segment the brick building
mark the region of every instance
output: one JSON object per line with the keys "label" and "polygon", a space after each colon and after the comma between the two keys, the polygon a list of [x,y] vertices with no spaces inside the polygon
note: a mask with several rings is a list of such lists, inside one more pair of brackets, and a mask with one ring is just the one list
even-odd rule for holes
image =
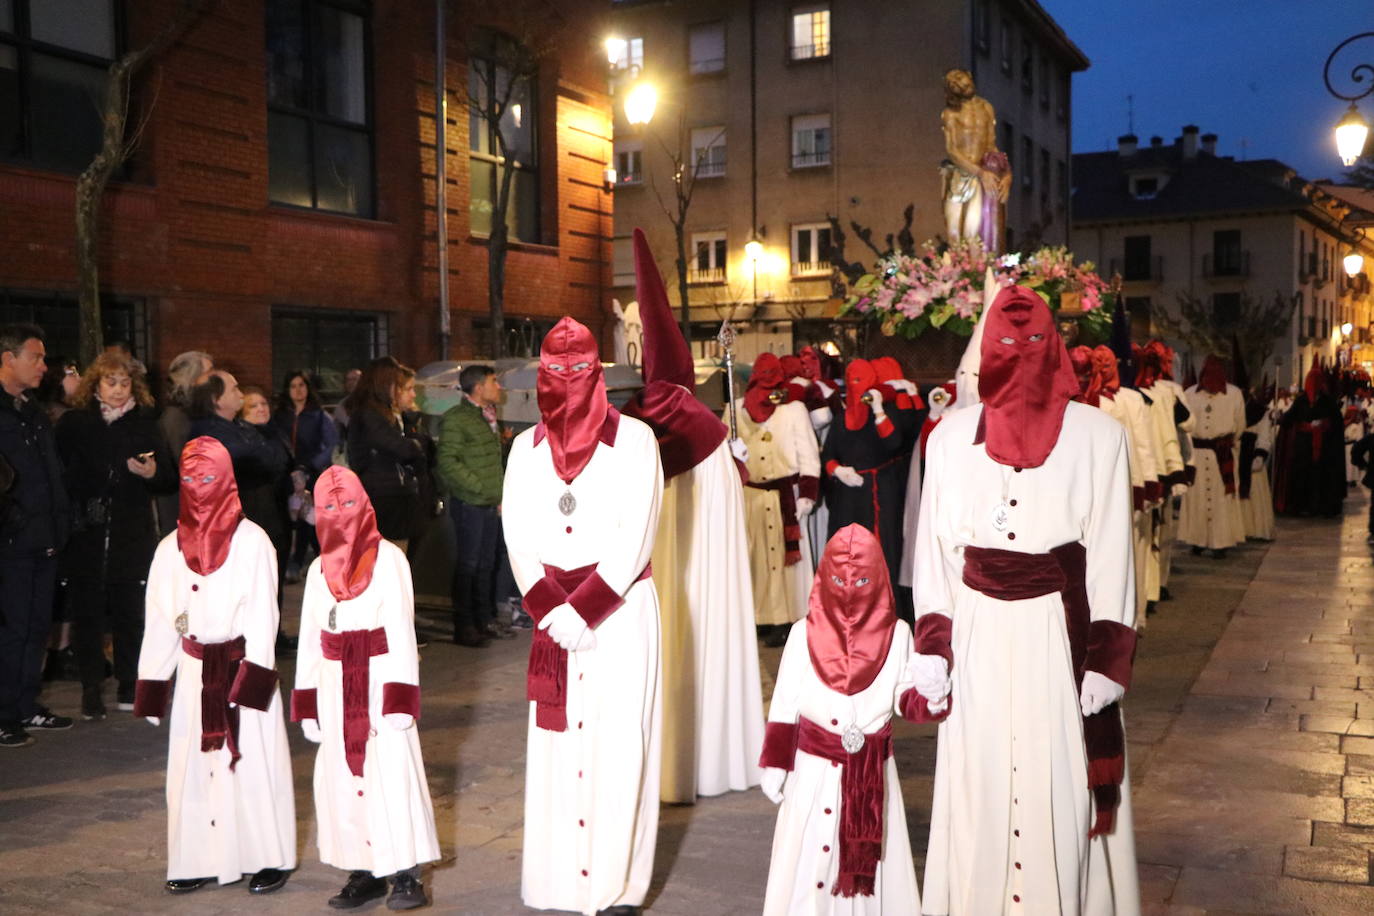
{"label": "brick building", "polygon": [[[219,0],[179,43],[144,71],[134,98],[147,123],[138,151],[105,196],[100,265],[107,335],[132,339],[136,353],[158,367],[185,349],[206,349],[246,381],[275,386],[289,367],[311,368],[334,390],[343,370],[385,352],[417,367],[439,356],[435,191],[435,5],[410,0]],[[611,200],[602,183],[613,151],[601,19],[606,4],[577,0],[540,3],[538,20],[516,0],[504,4],[448,3],[447,56],[447,212],[452,357],[486,352],[487,248],[492,183],[503,167],[466,108],[470,80],[485,63],[467,52],[479,27],[537,46],[538,75],[514,119],[519,161],[506,272],[506,309],[512,352],[537,347],[542,331],[565,312],[603,333],[610,286]],[[111,59],[148,41],[165,23],[177,0],[0,0],[0,316],[0,320],[35,320],[49,329],[49,352],[75,355],[74,181],[100,141],[96,104]]]}

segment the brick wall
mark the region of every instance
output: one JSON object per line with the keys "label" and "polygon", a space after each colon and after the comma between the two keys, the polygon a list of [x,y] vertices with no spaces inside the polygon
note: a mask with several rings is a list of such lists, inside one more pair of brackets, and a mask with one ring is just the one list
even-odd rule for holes
{"label": "brick wall", "polygon": [[[261,0],[221,3],[145,75],[137,98],[152,111],[128,181],[113,184],[105,199],[100,265],[102,284],[111,293],[141,297],[148,303],[155,366],[186,349],[206,349],[248,382],[271,384],[271,306],[359,309],[387,314],[394,356],[417,367],[438,356],[434,193],[433,26],[430,6],[410,0],[375,0],[371,24],[376,219],[367,219],[269,205],[264,16]],[[540,81],[540,166],[544,244],[512,247],[507,264],[506,313],[518,317],[572,315],[603,335],[609,300],[610,196],[599,188],[610,153],[610,105],[598,40],[601,3],[564,0],[559,33],[570,35],[542,65]],[[73,195],[75,176],[0,163],[0,288],[75,291]],[[448,203],[453,356],[475,355],[486,347],[472,342],[471,321],[487,315],[487,247],[469,233],[465,47],[454,26],[449,45]],[[138,46],[161,25],[174,0],[128,3],[128,46]]]}

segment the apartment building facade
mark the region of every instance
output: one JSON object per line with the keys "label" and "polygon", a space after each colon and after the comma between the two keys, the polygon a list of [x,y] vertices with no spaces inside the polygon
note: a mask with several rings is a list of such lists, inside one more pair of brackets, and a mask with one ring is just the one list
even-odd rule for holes
{"label": "apartment building facade", "polygon": [[[872,230],[875,245],[901,228],[904,207],[914,205],[912,232],[918,242],[944,233],[940,165],[946,155],[939,117],[945,104],[942,75],[953,67],[973,72],[979,93],[997,109],[999,147],[1009,154],[1016,174],[1007,212],[1009,248],[1034,240],[1067,242],[1071,120],[1071,77],[1089,62],[1034,0],[923,0],[898,4],[872,0],[837,0],[833,2],[621,0],[613,5],[611,54],[616,159],[614,293],[625,304],[634,298],[630,235],[643,228],[669,285],[674,307],[680,307],[676,271],[674,162],[685,163],[693,193],[684,226],[691,315],[698,352],[708,352],[717,326],[730,313],[742,321],[741,355],[783,351],[830,336],[837,302],[828,255],[832,241],[829,217],[839,218],[850,261],[871,261],[873,255],[851,229],[852,221]],[[648,125],[631,125],[623,102],[638,83],[655,86],[659,102]]]}
{"label": "apartment building facade", "polygon": [[[156,368],[182,349],[206,349],[245,380],[272,387],[287,368],[306,367],[336,390],[344,370],[385,352],[418,366],[439,356],[439,287],[436,188],[435,4],[395,0],[243,0],[211,4],[207,14],[143,72],[130,121],[143,132],[135,154],[107,191],[99,252],[107,335],[130,339],[137,354]],[[517,170],[505,286],[509,350],[529,352],[560,314],[571,314],[601,333],[607,331],[611,220],[605,170],[611,159],[610,101],[598,35],[605,31],[606,3],[570,0],[539,4],[540,24],[517,0],[500,6],[451,3],[445,48],[448,289],[454,358],[487,353],[487,246],[495,183],[505,167]],[[49,330],[49,352],[75,356],[74,181],[101,141],[97,101],[112,61],[151,40],[172,17],[178,0],[2,0],[0,9],[0,320],[32,320]],[[513,151],[507,163],[467,109],[469,87],[478,76],[499,78],[499,64],[475,52],[478,31],[517,42],[539,30],[558,39],[540,44],[538,73],[513,114]]]}

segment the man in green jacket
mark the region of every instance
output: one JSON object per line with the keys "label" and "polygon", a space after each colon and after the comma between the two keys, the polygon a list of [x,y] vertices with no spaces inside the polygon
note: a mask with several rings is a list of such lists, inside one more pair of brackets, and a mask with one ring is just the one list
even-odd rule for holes
{"label": "man in green jacket", "polygon": [[504,470],[501,438],[495,408],[501,396],[501,386],[491,365],[469,365],[461,371],[458,382],[465,398],[444,414],[438,444],[437,473],[449,495],[448,506],[455,534],[457,552],[452,583],[452,598],[455,644],[477,648],[486,647],[491,637],[509,634],[509,623],[496,620],[493,597],[498,551],[501,536],[500,515]]}

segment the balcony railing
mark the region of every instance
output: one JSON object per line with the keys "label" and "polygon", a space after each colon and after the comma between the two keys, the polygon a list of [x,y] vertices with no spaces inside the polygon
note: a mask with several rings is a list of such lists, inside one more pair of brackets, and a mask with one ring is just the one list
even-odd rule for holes
{"label": "balcony railing", "polygon": [[816,261],[814,262],[795,262],[791,264],[791,273],[792,277],[821,276],[830,274],[832,267],[829,261]]}
{"label": "balcony railing", "polygon": [[693,284],[703,284],[724,283],[726,278],[725,267],[703,269],[695,268],[688,270],[688,283]]}
{"label": "balcony railing", "polygon": [[1109,261],[1109,275],[1120,275],[1123,281],[1130,282],[1146,282],[1157,283],[1163,281],[1163,257],[1158,255],[1147,259],[1134,259],[1114,258]]}
{"label": "balcony railing", "polygon": [[830,165],[831,159],[829,149],[824,151],[793,153],[791,159],[791,168],[807,168]]}
{"label": "balcony railing", "polygon": [[790,47],[790,55],[792,60],[803,60],[827,57],[830,53],[830,45],[828,41],[822,41],[817,43],[805,45],[795,44]]}
{"label": "balcony railing", "polygon": [[697,154],[695,174],[696,178],[719,177],[724,176],[726,172],[726,150],[722,147],[714,147],[707,150],[699,150]]}
{"label": "balcony railing", "polygon": [[694,59],[690,62],[689,69],[690,74],[697,75],[721,72],[725,71],[725,58],[721,57],[715,58]]}
{"label": "balcony railing", "polygon": [[1240,251],[1228,253],[1219,258],[1215,253],[1203,254],[1203,276],[1209,278],[1240,277],[1250,277],[1250,251]]}

